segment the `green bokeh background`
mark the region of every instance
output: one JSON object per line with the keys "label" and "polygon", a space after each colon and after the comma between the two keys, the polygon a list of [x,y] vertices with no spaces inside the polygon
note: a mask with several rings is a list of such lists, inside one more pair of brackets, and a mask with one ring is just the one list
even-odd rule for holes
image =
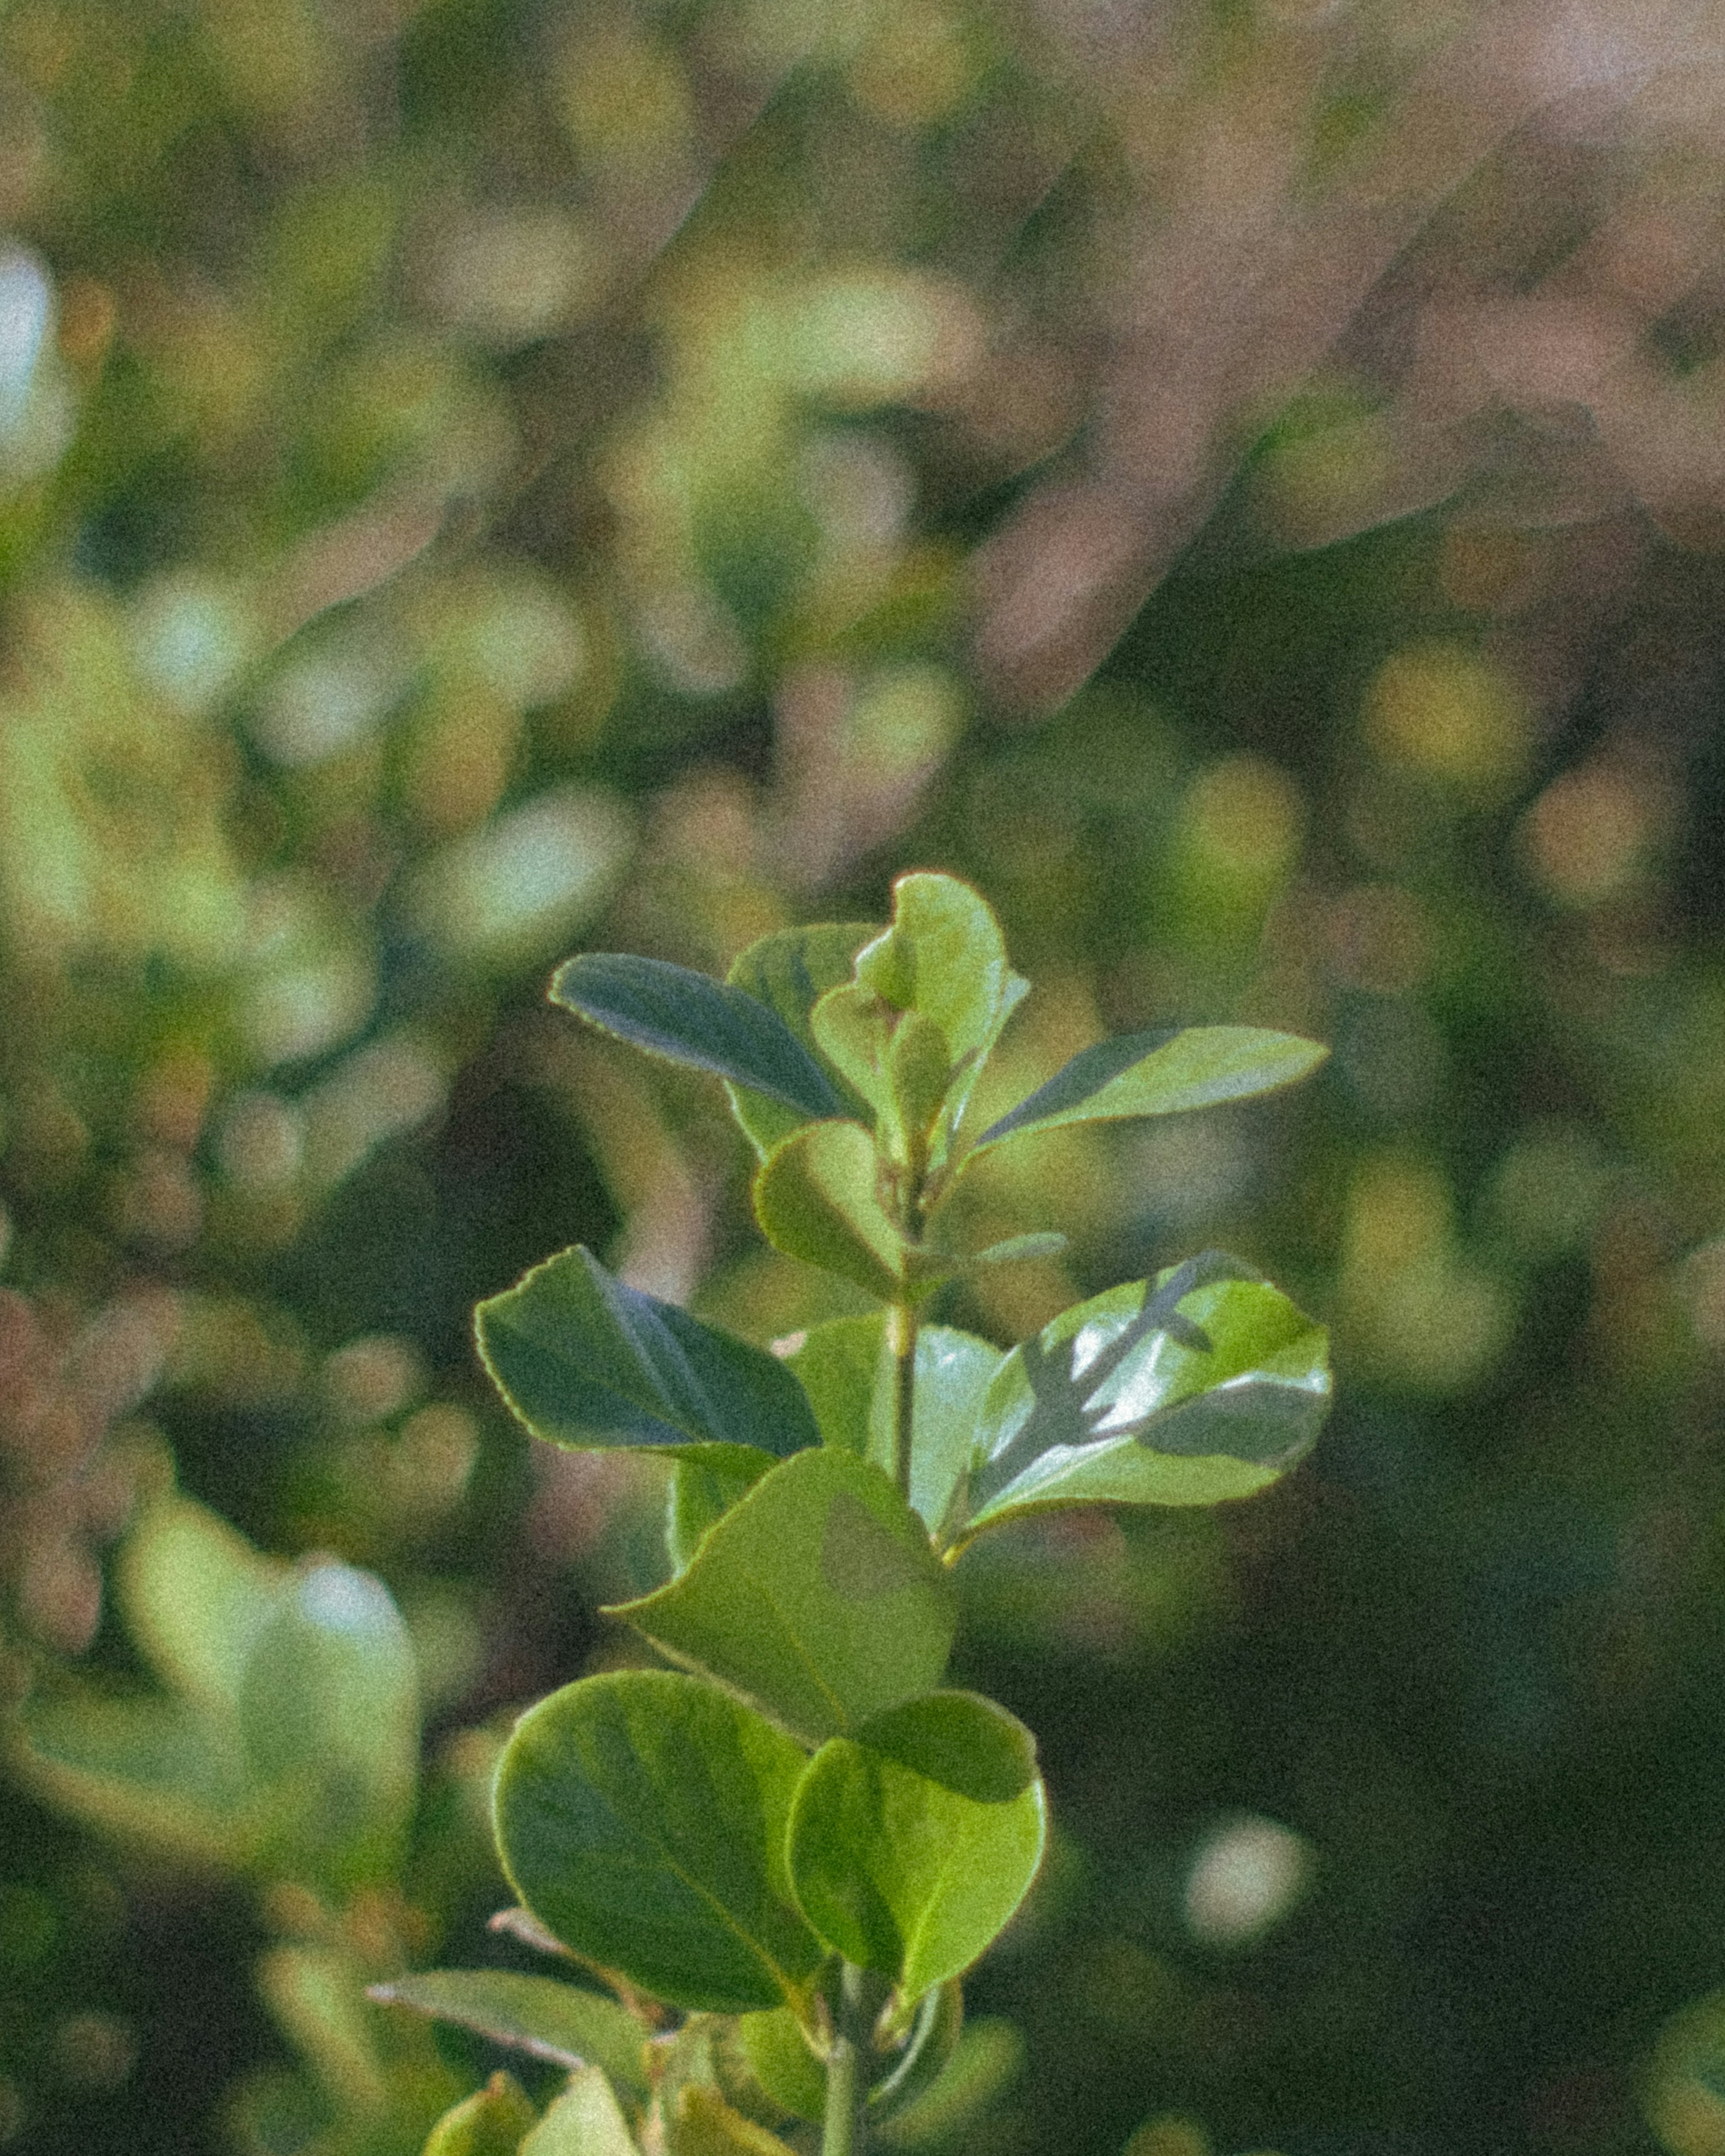
{"label": "green bokeh background", "polygon": [[[1078,1297],[1215,1244],[1258,1263],[1335,1328],[1341,1404],[1314,1460],[1267,1497],[1203,1518],[1079,1517],[1016,1529],[970,1556],[957,1671],[1037,1730],[1059,1825],[1036,1898],[968,1987],[973,2010],[1014,2020],[991,2109],[940,2145],[1014,2156],[1368,2156],[1502,2148],[1580,2156],[1725,2153],[1725,849],[1722,92],[1698,64],[1718,8],[1429,8],[1399,0],[1172,0],[1157,9],[873,0],[10,0],[0,11],[0,1584],[8,1702],[146,1681],[95,1567],[172,1477],[278,1558],[329,1553],[384,1578],[413,1634],[427,1712],[426,1782],[406,1864],[334,1912],[69,1821],[19,1773],[0,1790],[0,2143],[38,2155],[308,2147],[293,2014],[265,2010],[257,1957],[334,1938],[355,1968],[506,1958],[482,1797],[500,1732],[544,1689],[634,1653],[593,1610],[659,1578],[655,1470],[530,1455],[471,1357],[470,1305],[577,1239],[644,1286],[765,1342],[850,1305],[752,1236],[742,1149],[713,1087],[614,1052],[542,1002],[552,963],[576,947],[632,948],[710,970],[788,921],[880,917],[900,869],[973,877],[1038,990],[1006,1038],[993,1113],[1105,1029],[1245,1018],[1332,1042],[1325,1073],[1286,1100],[1162,1125],[1057,1132],[974,1177],[977,1240],[1049,1225],[1071,1241],[942,1312],[1006,1342]],[[348,2149],[417,2148],[358,2096]],[[450,2039],[442,2067],[470,2087],[491,2059]]]}

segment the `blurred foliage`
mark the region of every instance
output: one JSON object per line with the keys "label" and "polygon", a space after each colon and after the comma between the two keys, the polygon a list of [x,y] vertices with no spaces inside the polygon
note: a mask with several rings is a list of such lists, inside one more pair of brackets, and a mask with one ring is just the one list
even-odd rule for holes
{"label": "blurred foliage", "polygon": [[[1284,1025],[1335,1043],[1327,1075],[1288,1102],[1158,1128],[1053,1131],[975,1173],[967,1234],[1017,1233],[1029,1178],[1056,1193],[1069,1252],[983,1279],[938,1313],[1006,1341],[1078,1296],[1208,1241],[1240,1249],[1337,1327],[1343,1407],[1314,1463],[1256,1506],[1207,1519],[1077,1517],[1019,1527],[973,1559],[960,1667],[1039,1730],[1061,1835],[1034,1902],[975,1982],[983,2123],[931,2128],[931,2147],[1198,2156],[1505,2147],[1598,2156],[1725,2151],[1725,1881],[1716,1825],[1725,1717],[1725,1034],[1722,27],[1716,0],[1194,0],[902,5],[873,0],[8,0],[0,18],[0,1644],[14,1726],[130,1729],[185,1685],[137,1599],[166,1507],[209,1507],[263,1552],[258,1581],[377,1580],[406,1622],[429,1737],[418,1810],[350,1863],[275,1841],[193,1848],[20,1772],[0,1796],[0,2143],[32,2152],[395,2149],[500,2062],[476,2043],[403,2033],[357,1987],[429,1957],[506,1963],[483,1813],[490,1760],[514,1707],[626,1651],[587,1611],[655,1584],[653,1471],[530,1463],[470,1358],[468,1309],[553,1247],[583,1239],[633,1281],[768,1340],[844,1306],[745,1235],[738,1147],[700,1085],[629,1067],[540,1002],[552,961],[589,942],[715,970],[790,919],[880,917],[895,870],[937,865],[982,880],[1041,993],[1005,1038],[995,1113],[1102,1031],[1196,1019]],[[110,1605],[95,1560],[133,1517]]]}

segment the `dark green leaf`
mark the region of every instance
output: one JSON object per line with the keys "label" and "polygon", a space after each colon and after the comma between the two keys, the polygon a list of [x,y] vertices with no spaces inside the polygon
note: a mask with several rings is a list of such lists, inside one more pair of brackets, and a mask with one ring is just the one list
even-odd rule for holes
{"label": "dark green leaf", "polygon": [[[633,1445],[668,1452],[698,1445],[785,1455],[819,1440],[802,1389],[776,1358],[615,1278],[578,1245],[534,1268],[515,1288],[478,1305],[475,1322],[480,1355],[506,1402],[534,1435],[575,1450]],[[746,1472],[750,1462],[736,1456],[712,1462],[726,1472]]]}
{"label": "dark green leaf", "polygon": [[1330,1389],[1325,1335],[1286,1297],[1240,1260],[1211,1252],[1147,1282],[1130,1283],[1070,1309],[1006,1358],[988,1389],[978,1428],[966,1537],[1000,1519],[1045,1506],[1108,1502],[1190,1505],[1247,1496],[1272,1482],[1312,1446],[1327,1407]]}
{"label": "dark green leaf", "polygon": [[498,1845],[508,1878],[524,1904],[578,1956],[619,1971],[644,1992],[690,2010],[739,2013],[794,1999],[819,1964],[822,1950],[791,1902],[783,1851],[790,1801],[805,1760],[799,1748],[760,1716],[698,1681],[670,1672],[628,1671],[586,1679],[558,1691],[521,1717],[500,1761],[494,1803]]}
{"label": "dark green leaf", "polygon": [[860,1125],[848,1122],[825,1122],[806,1126],[779,1145],[764,1161],[755,1179],[753,1195],[757,1219],[771,1243],[787,1254],[849,1280],[883,1300],[893,1300],[908,1267],[908,1251],[904,1238],[880,1203],[876,1187],[878,1166],[874,1142]]}
{"label": "dark green leaf", "polygon": [[551,1978],[505,1970],[450,1970],[423,1971],[371,1989],[371,1998],[463,2026],[491,2041],[570,2070],[587,2063],[601,2066],[614,2082],[645,2095],[648,2086],[642,2048],[650,2031],[634,2015],[613,1999]]}
{"label": "dark green leaf", "polygon": [[622,954],[588,953],[567,960],[553,975],[549,998],[618,1038],[670,1060],[703,1070],[783,1105],[803,1118],[841,1115],[845,1104],[809,1050],[776,1011],[745,990],[666,962]]}
{"label": "dark green leaf", "polygon": [[707,1535],[685,1572],[657,1594],[614,1609],[670,1657],[749,1696],[787,1728],[813,1742],[855,1727],[880,1710],[937,1684],[951,1648],[956,1613],[950,1577],[933,1555],[924,1528],[879,1468],[834,1447],[805,1452],[773,1469]]}
{"label": "dark green leaf", "polygon": [[[829,990],[850,979],[855,952],[880,932],[871,924],[818,924],[772,933],[747,947],[732,964],[727,983],[773,1009],[813,1058],[816,1050],[809,1020],[814,1004]],[[735,1085],[730,1088],[732,1111],[762,1158],[809,1117],[777,1099]],[[859,1112],[863,1103],[848,1099],[824,1113],[844,1115]]]}
{"label": "dark green leaf", "polygon": [[[1004,1358],[998,1347],[955,1328],[925,1325],[918,1332],[913,1405],[911,1504],[933,1536],[940,1539],[968,1465],[983,1395]],[[895,1368],[885,1340],[885,1321],[876,1317],[833,1320],[812,1328],[788,1360],[809,1396],[824,1444],[839,1445],[886,1468],[891,1461]]]}
{"label": "dark green leaf", "polygon": [[790,1828],[790,1871],[798,1899],[811,1924],[846,1960],[886,1975],[911,1999],[963,1972],[999,1933],[1028,1890],[1040,1861],[1045,1830],[1045,1803],[1030,1733],[1004,1710],[971,1693],[937,1692],[886,1711],[851,1737],[832,1739],[813,1759],[797,1791]]}
{"label": "dark green leaf", "polygon": [[1224,1026],[1147,1032],[1115,1037],[1083,1050],[1055,1075],[982,1134],[973,1151],[978,1153],[1009,1137],[1080,1122],[1151,1116],[1198,1109],[1264,1093],[1307,1076],[1328,1053],[1323,1047],[1296,1036],[1246,1027]]}

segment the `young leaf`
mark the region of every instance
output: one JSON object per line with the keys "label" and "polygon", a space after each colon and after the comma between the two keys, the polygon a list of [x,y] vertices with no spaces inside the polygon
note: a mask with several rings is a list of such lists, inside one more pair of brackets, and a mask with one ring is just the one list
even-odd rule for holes
{"label": "young leaf", "polygon": [[999,1933],[1026,1892],[1040,1861],[1045,1831],[1045,1801],[1030,1732],[1004,1710],[970,1692],[937,1692],[887,1711],[851,1737],[829,1741],[810,1763],[795,1794],[788,1845],[793,1889],[809,1922],[845,1959],[886,1975],[911,1999],[962,1973]]}
{"label": "young leaf", "polygon": [[578,1955],[619,1971],[644,1992],[691,2010],[737,2012],[776,2005],[797,1995],[819,1964],[823,1950],[792,1904],[783,1851],[790,1801],[805,1759],[797,1746],[756,1712],[695,1680],[670,1672],[627,1671],[585,1679],[555,1692],[521,1717],[499,1763],[494,1803],[497,1844],[507,1876],[524,1905]]}
{"label": "young leaf", "polygon": [[777,1012],[745,990],[665,962],[621,954],[587,953],[566,961],[553,976],[548,997],[614,1036],[670,1060],[701,1069],[783,1105],[804,1119],[841,1115],[845,1106],[813,1055]]}
{"label": "young leaf", "polygon": [[594,2066],[573,2073],[567,2087],[550,2106],[543,2118],[521,2143],[520,2156],[639,2156],[638,2147],[604,2074]]}
{"label": "young leaf", "polygon": [[751,1697],[786,1728],[812,1743],[855,1727],[884,1708],[938,1684],[950,1650],[956,1619],[951,1579],[932,1552],[926,1532],[880,1470],[840,1450],[821,1447],[776,1466],[709,1532],[685,1573],[654,1594],[613,1609],[668,1656]]}
{"label": "young leaf", "polygon": [[741,2016],[737,2025],[738,2045],[749,2074],[768,2098],[788,2114],[818,2124],[824,2117],[826,2082],[824,2065],[813,2055],[798,2018],[787,2009]]}
{"label": "young leaf", "polygon": [[1220,1253],[1208,1253],[1148,1282],[1129,1283],[1070,1309],[1007,1357],[989,1388],[979,1420],[965,1540],[987,1524],[1045,1506],[1108,1502],[1204,1505],[1251,1494],[1274,1481],[1311,1447],[1327,1407],[1330,1389],[1324,1332],[1251,1269]]}
{"label": "young leaf", "polygon": [[[812,1008],[824,993],[850,978],[856,951],[880,932],[872,924],[819,924],[771,933],[751,945],[732,963],[727,983],[773,1009],[813,1056],[816,1045],[809,1023]],[[730,1083],[727,1087],[733,1112],[762,1158],[809,1117],[776,1098]],[[844,1116],[860,1112],[862,1102],[849,1099],[825,1113]]]}
{"label": "young leaf", "polygon": [[[918,1332],[914,1390],[911,1503],[932,1535],[939,1539],[968,1465],[983,1394],[1004,1358],[993,1344],[954,1328],[927,1325]],[[886,1347],[884,1320],[879,1317],[832,1320],[810,1329],[800,1347],[787,1358],[810,1399],[824,1445],[841,1446],[886,1467],[891,1459],[894,1365]]]}
{"label": "young leaf", "polygon": [[507,2072],[494,2073],[486,2086],[444,2114],[433,2128],[422,2156],[516,2156],[523,2137],[534,2127],[538,2115],[523,2092]]}
{"label": "young leaf", "polygon": [[614,2082],[644,2097],[649,2091],[642,2049],[649,2032],[636,2017],[614,2000],[569,1983],[514,1971],[449,1969],[420,1972],[370,1988],[368,1995],[378,2003],[398,2005],[467,2029],[489,2040],[570,2071],[588,2063],[600,2066]]}
{"label": "young leaf", "polygon": [[[475,1317],[480,1354],[506,1401],[534,1435],[574,1450],[633,1445],[665,1452],[708,1445],[783,1456],[819,1441],[802,1390],[778,1359],[612,1276],[584,1247],[577,1246],[537,1265],[514,1288],[479,1304]],[[751,1462],[736,1456],[712,1463],[730,1471],[746,1472]]]}
{"label": "young leaf", "polygon": [[1080,1122],[1152,1116],[1202,1108],[1274,1090],[1307,1076],[1328,1053],[1323,1047],[1296,1036],[1246,1027],[1222,1026],[1147,1032],[1116,1037],[1089,1047],[978,1137],[971,1157],[1013,1136]]}
{"label": "young leaf", "polygon": [[908,1250],[905,1240],[882,1206],[876,1189],[877,1163],[875,1146],[867,1132],[854,1122],[835,1121],[806,1126],[779,1145],[764,1161],[755,1179],[753,1195],[756,1216],[768,1240],[786,1254],[846,1278],[882,1300],[893,1299],[908,1268]]}

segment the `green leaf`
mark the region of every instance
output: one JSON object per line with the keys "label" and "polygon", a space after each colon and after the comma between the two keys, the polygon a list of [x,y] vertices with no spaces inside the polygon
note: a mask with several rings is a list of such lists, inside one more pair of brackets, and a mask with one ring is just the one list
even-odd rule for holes
{"label": "green leaf", "polygon": [[655,1594],[612,1609],[670,1657],[751,1697],[786,1728],[816,1743],[938,1683],[951,1648],[956,1620],[952,1579],[932,1553],[924,1528],[880,1469],[837,1448],[809,1450],[773,1469],[708,1534],[686,1571]]}
{"label": "green leaf", "polygon": [[819,2123],[824,2117],[826,2085],[825,2067],[811,2051],[798,2017],[785,2008],[743,2015],[737,2024],[738,2041],[746,2065],[762,2091],[784,2112],[808,2122]]}
{"label": "green leaf", "polygon": [[795,1794],[788,1848],[793,1887],[809,1922],[847,1960],[887,1976],[911,1999],[958,1974],[983,1951],[1018,1907],[1040,1862],[1045,1832],[1045,1801],[1030,1733],[1004,1710],[973,1694],[947,1691],[914,1700],[878,1716],[853,1737],[832,1739],[813,1759]]}
{"label": "green leaf", "polygon": [[173,1492],[151,1504],[121,1547],[116,1565],[116,1600],[134,1645],[172,1689],[201,1706],[230,1713],[237,1707],[247,1659],[259,1631],[275,1610],[290,1577],[286,1566],[261,1557],[226,1521],[196,1502]]}
{"label": "green leaf", "polygon": [[1023,2072],[1025,2061],[1024,2041],[1014,2024],[1001,2017],[985,2017],[967,2025],[947,2066],[930,2087],[877,2130],[878,2141],[891,2150],[944,2147],[1000,2098]]}
{"label": "green leaf", "polygon": [[665,1529],[667,1549],[675,1572],[685,1570],[706,1532],[775,1464],[770,1455],[742,1448],[711,1448],[680,1456],[674,1464],[668,1496]]}
{"label": "green leaf", "polygon": [[787,2144],[766,2128],[733,2109],[715,2087],[692,2082],[677,2090],[671,2114],[667,2120],[666,2143],[668,2156],[793,2156]]}
{"label": "green leaf", "polygon": [[710,1462],[722,1472],[747,1473],[752,1463],[738,1452],[784,1455],[817,1443],[818,1435],[801,1389],[776,1358],[612,1276],[586,1249],[578,1245],[536,1266],[515,1288],[479,1304],[475,1320],[480,1354],[506,1402],[533,1435],[574,1450],[629,1445],[674,1453],[691,1446],[725,1447],[728,1455]]}
{"label": "green leaf", "polygon": [[[751,945],[732,963],[727,983],[768,1006],[783,1019],[812,1057],[816,1046],[809,1023],[812,1008],[824,993],[850,978],[856,952],[880,932],[874,924],[818,924],[771,933]],[[765,1094],[733,1085],[728,1088],[733,1112],[762,1158],[809,1117]],[[826,1114],[853,1113],[863,1104],[848,1100]]]}
{"label": "green leaf", "polygon": [[794,1999],[823,1958],[820,1947],[793,1906],[783,1851],[790,1800],[804,1762],[799,1748],[759,1715],[695,1680],[670,1672],[629,1671],[583,1680],[553,1694],[522,1717],[501,1758],[494,1813],[499,1851],[511,1883],[526,1907],[577,1955],[621,1972],[642,1990],[686,2009],[737,2013]]}
{"label": "green leaf", "polygon": [[893,1300],[909,1267],[909,1252],[905,1240],[881,1204],[877,1190],[877,1160],[874,1142],[860,1124],[841,1121],[807,1125],[780,1144],[767,1158],[756,1176],[753,1194],[756,1216],[768,1240],[783,1252],[850,1281],[882,1300]]}
{"label": "green leaf", "polygon": [[447,2112],[434,2126],[424,2146],[422,2156],[516,2156],[523,2137],[534,2127],[538,2116],[521,2090],[506,2072],[494,2073],[485,2087]]}
{"label": "green leaf", "polygon": [[571,2071],[587,2063],[600,2066],[614,2082],[644,2096],[649,2089],[642,2051],[649,2032],[641,2021],[612,1999],[551,1978],[505,1970],[447,1969],[421,1972],[372,1987],[367,1995],[379,2003],[397,2005],[466,2028],[487,2039]]}
{"label": "green leaf", "polygon": [[1326,1048],[1296,1036],[1248,1027],[1224,1026],[1146,1032],[1109,1039],[1081,1052],[1050,1080],[980,1135],[972,1157],[1010,1137],[1081,1122],[1150,1116],[1199,1109],[1269,1091],[1305,1077],[1326,1057]]}
{"label": "green leaf", "polygon": [[1111,1502],[1194,1506],[1247,1496],[1272,1482],[1310,1450],[1327,1410],[1330,1392],[1326,1334],[1280,1292],[1241,1261],[1213,1251],[1158,1276],[1157,1283],[1128,1283],[1068,1310],[1006,1358],[988,1390],[979,1423],[965,1538],[1001,1519],[1048,1506]]}
{"label": "green leaf", "polygon": [[265,1799],[251,1778],[236,1730],[175,1699],[105,1699],[81,1686],[56,1698],[32,1700],[22,1714],[23,1743],[13,1756],[23,1778],[36,1794],[96,1830],[198,1866],[239,1866],[252,1861],[267,1824]]}
{"label": "green leaf", "polygon": [[309,1563],[295,1575],[248,1656],[239,1701],[240,1730],[256,1777],[275,1785],[283,1820],[280,1863],[347,1883],[389,1868],[414,1800],[418,1771],[419,1726],[417,1672],[410,1638],[388,1590],[372,1575],[335,1561]]}
{"label": "green leaf", "polygon": [[[983,1340],[952,1327],[925,1325],[918,1332],[912,1419],[911,1505],[937,1539],[942,1534],[969,1460],[983,1394],[1004,1359],[1002,1351]],[[809,1330],[802,1345],[786,1359],[809,1396],[824,1442],[868,1457],[884,1468],[891,1462],[895,1367],[886,1345],[884,1318],[878,1316],[829,1321]]]}
{"label": "green leaf", "polygon": [[569,959],[553,974],[549,998],[625,1042],[668,1060],[708,1071],[810,1119],[840,1115],[845,1105],[809,1050],[778,1013],[746,990],[663,961],[623,954],[588,953]]}
{"label": "green leaf", "polygon": [[594,2066],[573,2073],[567,2086],[520,2146],[520,2156],[639,2156],[638,2147],[604,2073]]}

